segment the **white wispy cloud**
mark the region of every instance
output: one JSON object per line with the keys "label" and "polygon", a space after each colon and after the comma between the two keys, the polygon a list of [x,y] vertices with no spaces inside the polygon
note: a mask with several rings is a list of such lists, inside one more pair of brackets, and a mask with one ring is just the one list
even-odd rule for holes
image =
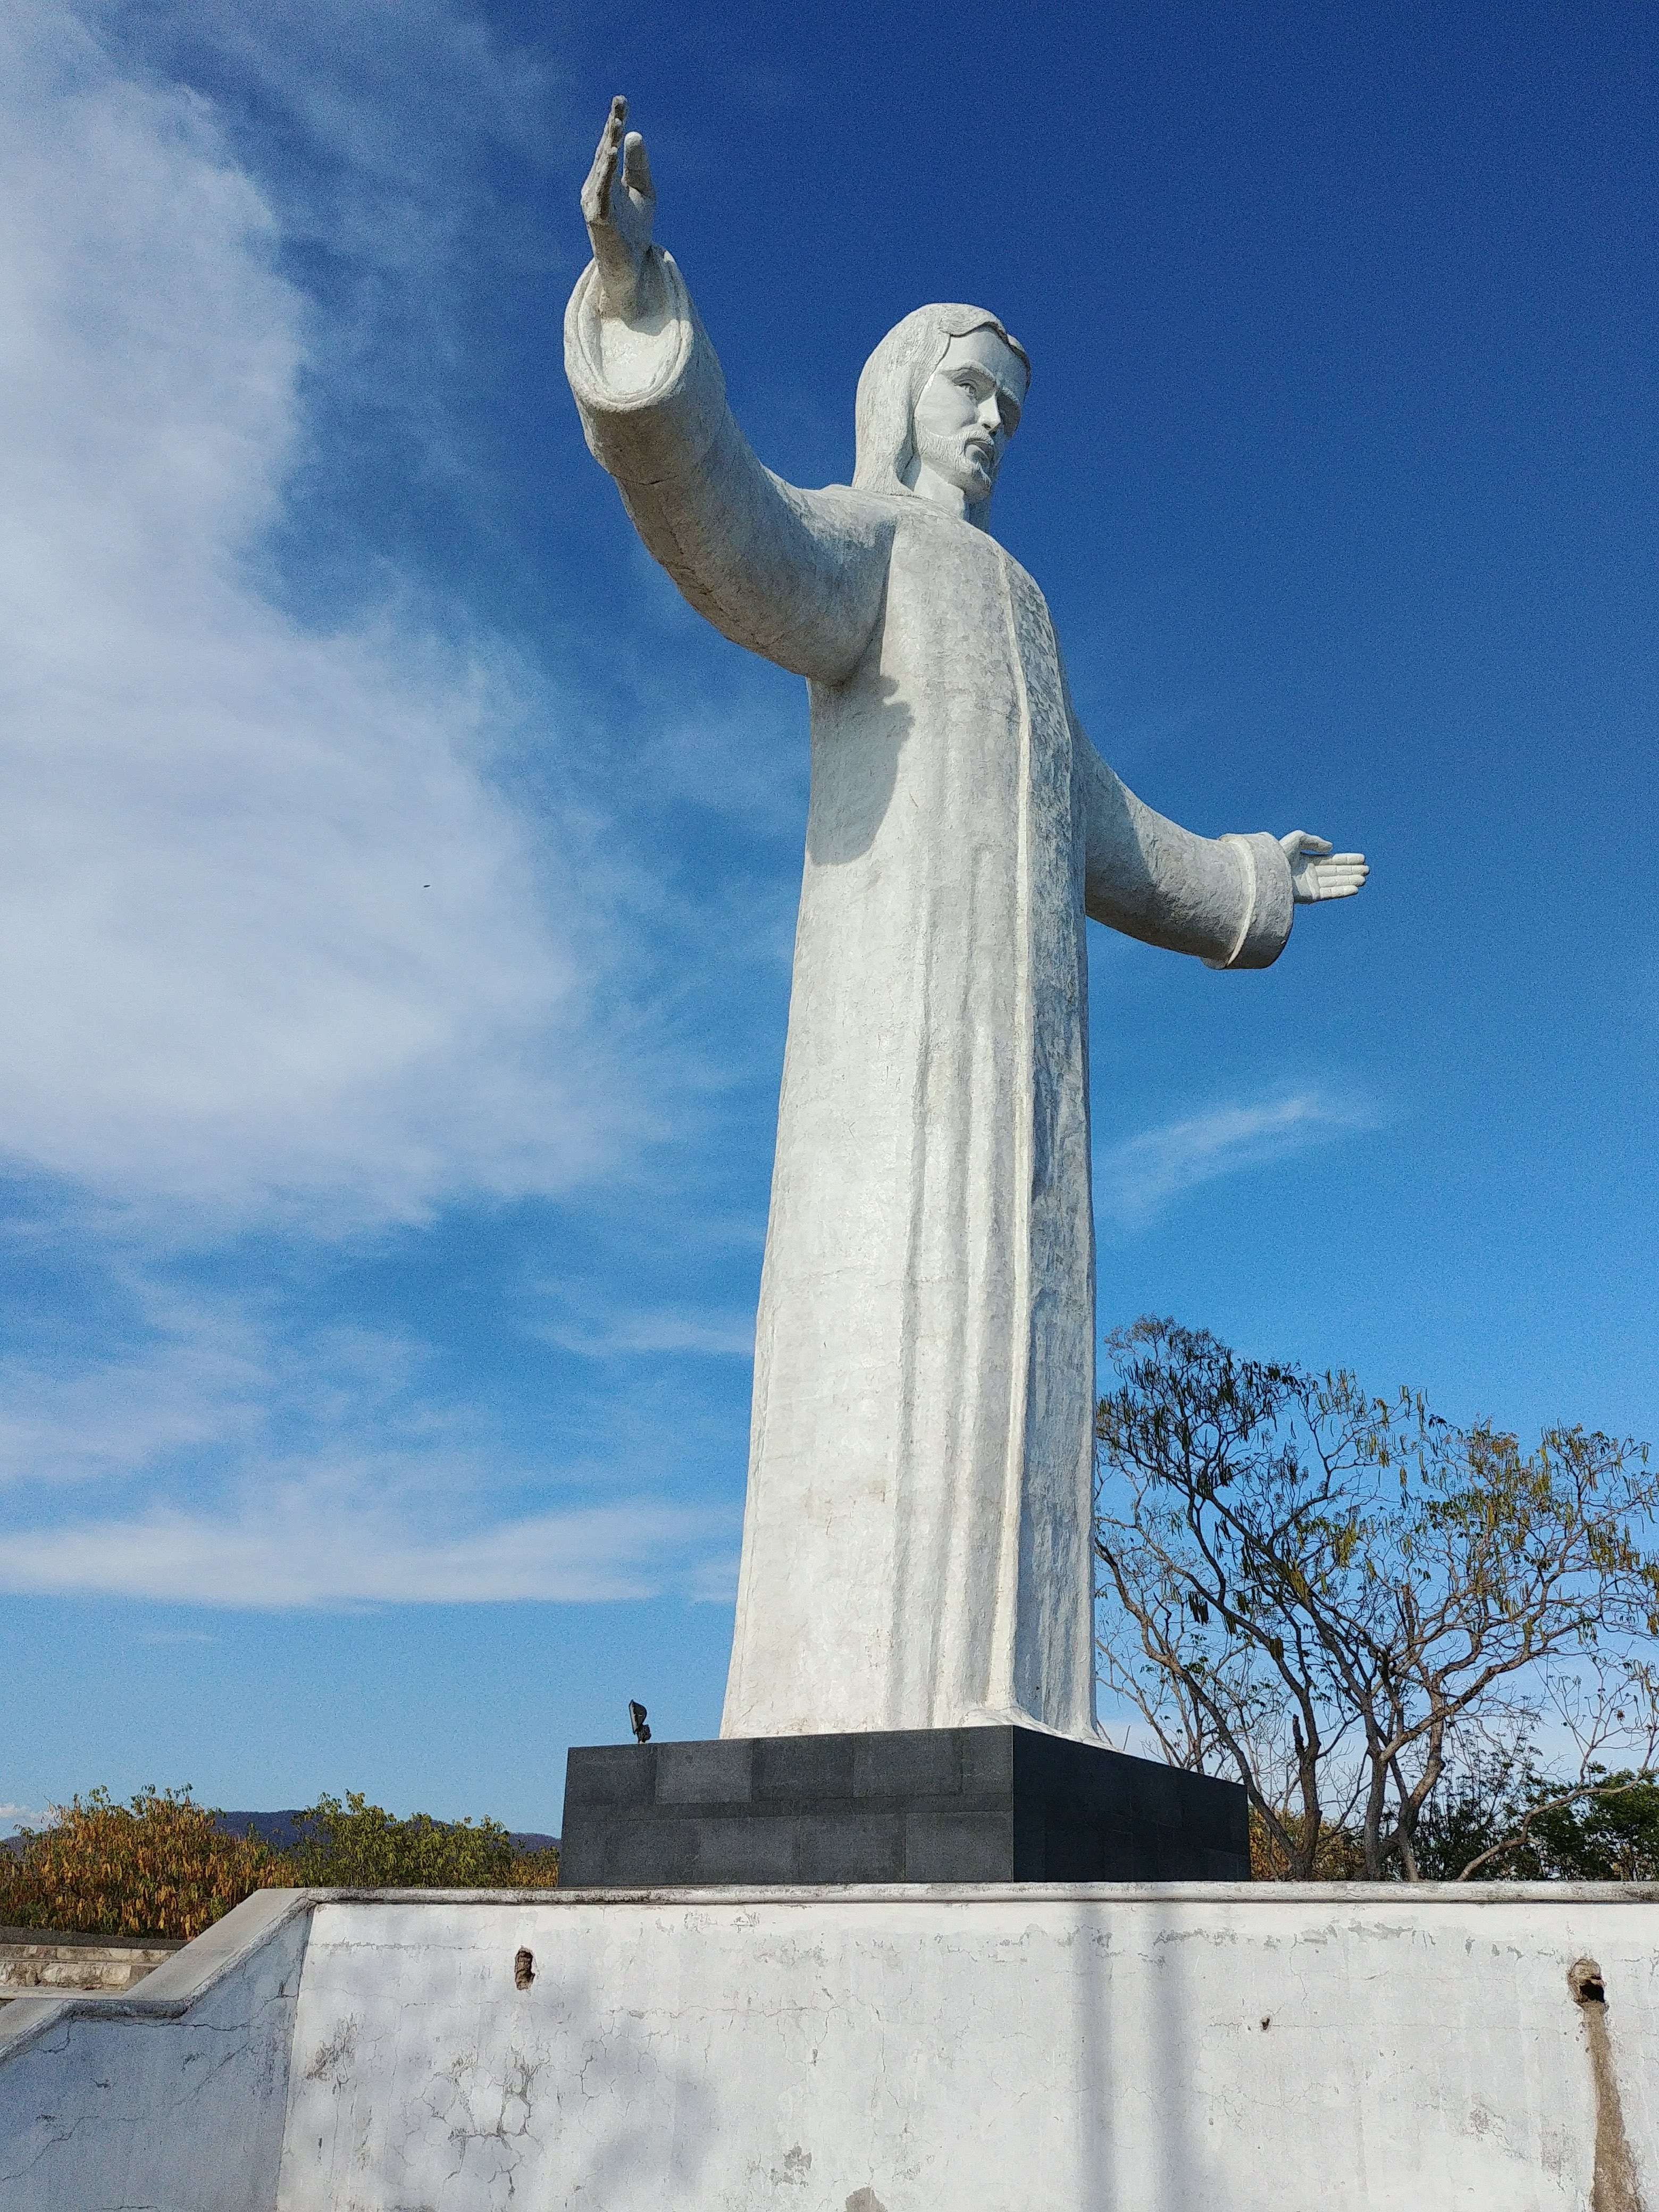
{"label": "white wispy cloud", "polygon": [[533,1333],[563,1349],[595,1358],[668,1354],[750,1358],[755,1346],[753,1314],[684,1309],[615,1310],[605,1316],[543,1324]]}
{"label": "white wispy cloud", "polygon": [[515,44],[509,27],[465,0],[274,0],[252,9],[229,0],[76,0],[97,10],[116,48],[140,73],[175,77],[208,98],[234,145],[257,159],[290,257],[300,259],[319,303],[307,328],[313,372],[334,410],[357,416],[358,434],[464,499],[469,467],[449,390],[466,354],[457,329],[471,284],[519,286],[552,268],[573,279],[584,256],[579,224],[547,222],[547,173],[583,164],[595,131],[586,112],[573,131],[544,24],[532,30],[539,52]]}
{"label": "white wispy cloud", "polygon": [[[0,1493],[24,1489],[46,1493],[137,1477],[205,1455],[221,1463],[255,1443],[278,1407],[284,1378],[272,1346],[233,1302],[203,1303],[168,1295],[154,1284],[131,1279],[127,1286],[142,1310],[141,1341],[101,1355],[44,1357],[15,1346],[0,1356]],[[307,1382],[323,1396],[336,1382],[308,1361]]]}
{"label": "white wispy cloud", "polygon": [[[299,152],[284,165],[285,227],[381,274],[406,273],[421,290],[424,313],[443,312],[431,280],[434,264],[465,251],[483,222],[512,258],[568,256],[576,246],[550,234],[539,209],[526,211],[493,188],[483,151],[509,153],[534,170],[560,164],[568,152],[559,82],[544,52],[517,46],[481,9],[445,0],[270,0],[255,10],[219,0],[114,0],[102,12],[117,40],[151,62],[232,89],[236,106]],[[593,137],[585,111],[579,125]]]}
{"label": "white wispy cloud", "polygon": [[[229,1607],[627,1598],[678,1589],[694,1596],[726,1588],[736,1532],[733,1508],[688,1503],[672,1494],[672,1455],[659,1486],[508,1448],[484,1407],[434,1391],[422,1346],[393,1331],[288,1325],[251,1299],[182,1296],[135,1275],[129,1283],[143,1342],[102,1360],[63,1362],[14,1352],[0,1362],[0,1402],[18,1409],[0,1432],[5,1512],[0,1522],[0,1590],[37,1595],[87,1593]],[[541,1510],[535,1501],[552,1492],[558,1505]]]}
{"label": "white wispy cloud", "polygon": [[647,1497],[492,1522],[476,1531],[433,1535],[398,1513],[319,1498],[315,1484],[301,1483],[231,1518],[155,1509],[136,1519],[108,1519],[0,1536],[0,1589],[34,1595],[94,1594],[235,1607],[280,1608],[347,1603],[602,1601],[651,1597],[688,1579],[699,1585],[709,1570],[702,1554],[714,1540],[729,1551],[732,1532],[715,1514]]}
{"label": "white wispy cloud", "polygon": [[1147,1130],[1097,1154],[1095,1170],[1096,1196],[1101,1209],[1127,1228],[1142,1224],[1185,1190],[1228,1174],[1257,1167],[1376,1123],[1376,1111],[1362,1101],[1340,1099],[1311,1091],[1264,1101],[1218,1107]]}
{"label": "white wispy cloud", "polygon": [[528,827],[491,781],[496,747],[556,712],[532,677],[487,639],[458,648],[422,626],[389,584],[376,617],[331,635],[307,632],[260,592],[250,561],[305,443],[298,392],[313,326],[305,301],[276,271],[274,215],[198,99],[151,79],[122,75],[72,15],[25,4],[0,34],[0,1160],[63,1176],[115,1200],[230,1214],[300,1209],[314,1225],[416,1217],[447,1194],[554,1192],[614,1156],[633,1122],[635,1095],[604,1040],[605,871],[573,828]]}

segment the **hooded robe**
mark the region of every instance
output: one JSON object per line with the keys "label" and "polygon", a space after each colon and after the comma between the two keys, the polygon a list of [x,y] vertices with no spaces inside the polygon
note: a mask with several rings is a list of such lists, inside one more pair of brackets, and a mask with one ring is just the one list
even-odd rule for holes
{"label": "hooded robe", "polygon": [[859,486],[799,490],[762,466],[726,410],[720,368],[671,257],[660,256],[668,313],[652,334],[600,317],[596,269],[580,278],[565,317],[566,367],[591,451],[616,480],[641,538],[690,603],[732,641],[807,678],[811,703],[811,794],[769,1224],[757,1324],[750,1455],[735,1633],[721,1734],[738,1737],[1018,1722],[1095,1741],[1091,1519],[1095,1317],[1084,916],[1224,968],[1267,966],[1290,933],[1290,865],[1273,836],[1198,837],[1145,807],[1109,769],[1077,722],[1042,593],[986,531],[907,491],[893,469],[915,400],[964,311],[923,310],[883,343],[860,383]]}

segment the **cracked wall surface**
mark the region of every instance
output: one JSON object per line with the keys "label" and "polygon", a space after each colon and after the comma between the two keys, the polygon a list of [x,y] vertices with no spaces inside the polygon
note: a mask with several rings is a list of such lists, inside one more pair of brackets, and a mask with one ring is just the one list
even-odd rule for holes
{"label": "cracked wall surface", "polygon": [[621,2212],[997,2212],[1036,2201],[1082,2212],[1253,2212],[1326,2203],[1381,2212],[1583,2212],[1617,2182],[1616,2212],[1659,2212],[1659,1891],[1182,1887],[1177,1887],[405,1896],[264,1893],[160,1971],[158,1996],[15,2005],[0,2035],[0,2212],[479,2212],[482,2207]]}
{"label": "cracked wall surface", "polygon": [[[1593,2065],[1565,1969],[1582,1953],[1601,1962],[1627,2125],[1648,2212],[1659,2212],[1659,1898],[1345,1891],[1187,1890],[1181,1893],[992,1891],[567,1898],[513,1905],[326,1905],[317,1912],[298,2009],[280,2212],[476,2212],[523,2206],[678,2212],[998,2212],[1031,2200],[1103,2212],[1268,2212],[1319,2202],[1401,2212],[1452,2205],[1475,2212],[1578,2212],[1590,2202],[1598,2122]],[[520,1948],[534,1951],[534,1983],[516,1986]]]}
{"label": "cracked wall surface", "polygon": [[274,2212],[295,2008],[309,1916],[299,1913],[274,1927],[250,1954],[172,2018],[167,1988],[191,1985],[188,1946],[129,1998],[19,1999],[8,2011],[9,2038],[0,2045],[0,2212]]}

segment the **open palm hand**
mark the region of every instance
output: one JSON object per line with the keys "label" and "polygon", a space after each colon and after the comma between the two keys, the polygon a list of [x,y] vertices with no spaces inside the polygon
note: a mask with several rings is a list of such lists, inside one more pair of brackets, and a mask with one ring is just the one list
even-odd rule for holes
{"label": "open palm hand", "polygon": [[656,199],[643,139],[638,132],[623,133],[628,102],[621,95],[614,99],[581,198],[581,207],[599,270],[602,310],[629,322],[637,321],[653,305],[652,228]]}
{"label": "open palm hand", "polygon": [[1297,830],[1279,839],[1291,866],[1293,898],[1297,904],[1352,896],[1364,886],[1370,871],[1363,854],[1334,854],[1328,841]]}

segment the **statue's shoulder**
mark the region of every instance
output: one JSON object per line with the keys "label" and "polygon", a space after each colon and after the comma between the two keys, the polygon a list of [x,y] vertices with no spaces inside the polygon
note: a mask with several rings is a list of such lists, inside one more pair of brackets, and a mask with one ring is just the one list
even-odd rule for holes
{"label": "statue's shoulder", "polygon": [[950,517],[909,490],[872,491],[842,484],[826,486],[811,496],[838,501],[847,513],[855,513],[872,521],[879,521],[889,528],[910,527],[929,531],[940,525],[947,530],[961,526]]}
{"label": "statue's shoulder", "polygon": [[817,536],[848,549],[890,550],[904,502],[838,483],[807,490],[775,478]]}
{"label": "statue's shoulder", "polygon": [[824,486],[806,495],[850,520],[855,518],[866,526],[893,527],[905,502],[896,497],[864,491],[848,485],[836,483]]}

